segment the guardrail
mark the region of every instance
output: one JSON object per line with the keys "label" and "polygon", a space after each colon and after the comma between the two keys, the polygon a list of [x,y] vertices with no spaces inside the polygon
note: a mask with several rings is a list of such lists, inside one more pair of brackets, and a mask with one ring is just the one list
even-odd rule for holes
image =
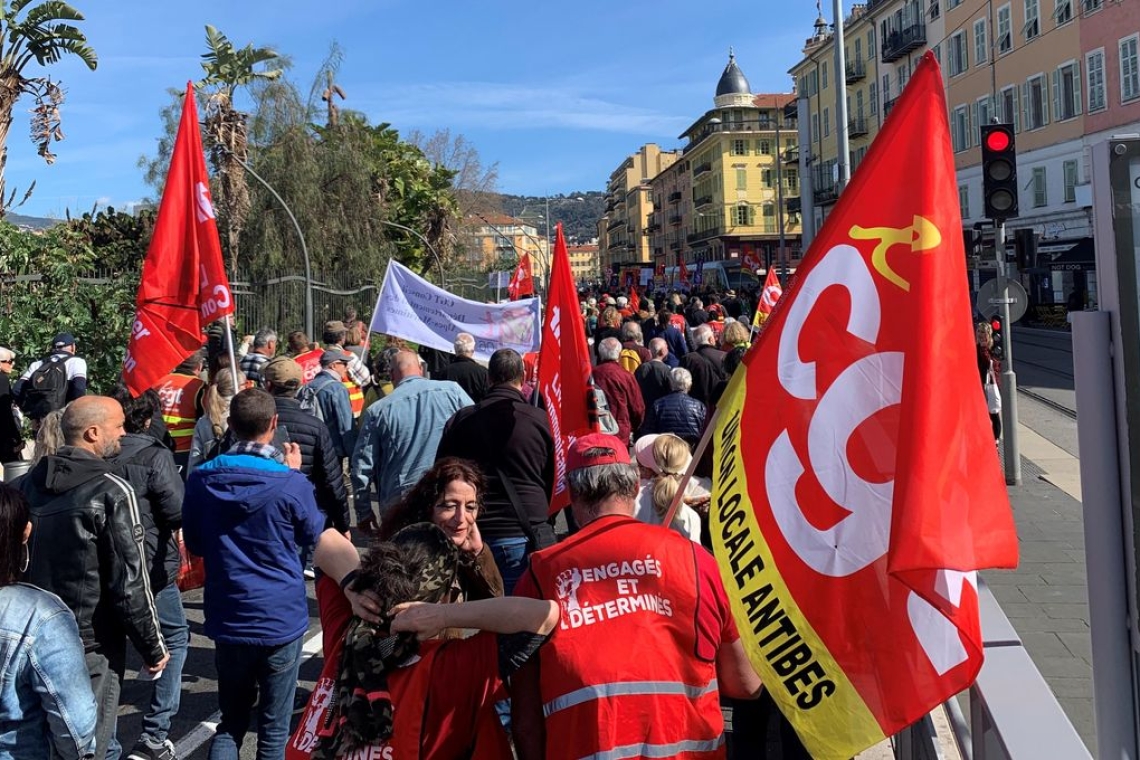
{"label": "guardrail", "polygon": [[[1022,644],[1020,637],[985,583],[979,579],[978,590],[986,661],[975,683],[965,694],[969,720],[955,697],[944,704],[955,742],[963,760],[1036,760],[1047,758],[1070,760],[1093,760],[1091,755]],[[943,757],[930,715],[893,737],[894,755],[900,760],[939,760]]]}

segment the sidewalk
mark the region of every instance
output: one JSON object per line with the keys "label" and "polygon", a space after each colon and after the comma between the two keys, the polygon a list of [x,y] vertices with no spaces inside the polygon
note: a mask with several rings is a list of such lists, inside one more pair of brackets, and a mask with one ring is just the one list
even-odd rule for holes
{"label": "sidewalk", "polygon": [[1092,754],[1096,755],[1095,721],[1093,708],[1091,650],[1084,545],[1083,515],[1080,500],[1079,460],[1027,427],[1019,426],[1022,461],[1023,486],[1007,487],[1017,524],[1021,554],[1019,567],[1013,571],[989,571],[982,574],[1021,638],[1023,644]]}

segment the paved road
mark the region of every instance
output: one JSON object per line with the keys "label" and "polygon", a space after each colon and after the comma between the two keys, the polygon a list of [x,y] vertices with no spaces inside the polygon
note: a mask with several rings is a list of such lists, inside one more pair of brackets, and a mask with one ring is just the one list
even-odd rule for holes
{"label": "paved road", "polygon": [[1015,327],[1012,334],[1013,346],[1013,368],[1017,375],[1019,387],[1043,402],[1074,415],[1076,410],[1071,335],[1068,331]]}

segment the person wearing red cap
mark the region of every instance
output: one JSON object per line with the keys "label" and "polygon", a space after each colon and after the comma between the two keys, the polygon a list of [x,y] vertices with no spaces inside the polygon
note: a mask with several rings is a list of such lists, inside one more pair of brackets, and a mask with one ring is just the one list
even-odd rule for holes
{"label": "person wearing red cap", "polygon": [[[756,698],[763,689],[742,648],[713,556],[674,531],[634,520],[639,471],[630,464],[627,444],[612,436],[594,432],[574,440],[567,453],[567,476],[573,515],[582,529],[562,543],[532,554],[529,568],[517,586],[515,594],[559,602],[560,623],[539,656],[517,673],[512,687],[512,718],[516,747],[522,760],[590,757],[594,756],[724,758],[725,748],[719,694],[742,699]],[[648,656],[633,658],[612,643],[635,641]]]}

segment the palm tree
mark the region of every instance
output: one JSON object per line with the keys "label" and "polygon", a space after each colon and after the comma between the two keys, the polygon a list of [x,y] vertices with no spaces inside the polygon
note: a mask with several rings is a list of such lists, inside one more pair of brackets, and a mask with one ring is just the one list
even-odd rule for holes
{"label": "palm tree", "polygon": [[[84,15],[61,0],[46,0],[28,9],[31,0],[0,0],[0,217],[12,204],[15,194],[5,197],[4,171],[7,155],[6,140],[12,124],[15,104],[24,95],[31,95],[36,104],[32,112],[32,139],[38,146],[38,153],[50,166],[56,158],[50,149],[51,142],[63,140],[59,108],[64,96],[59,84],[48,77],[29,77],[24,74],[33,60],[41,67],[56,63],[67,54],[78,56],[91,71],[97,68],[97,57],[81,30],[68,22],[84,21]],[[23,197],[25,202],[34,188],[34,181]]]}
{"label": "palm tree", "polygon": [[238,88],[260,81],[278,79],[284,71],[280,68],[255,69],[262,64],[280,63],[280,55],[270,47],[254,48],[252,44],[237,50],[226,36],[212,26],[206,25],[208,52],[202,55],[202,66],[207,75],[198,84],[207,91],[205,127],[211,156],[221,191],[219,208],[224,222],[231,275],[236,275],[240,235],[251,208],[249,188],[242,164],[248,162],[248,114],[237,110],[233,103]]}

